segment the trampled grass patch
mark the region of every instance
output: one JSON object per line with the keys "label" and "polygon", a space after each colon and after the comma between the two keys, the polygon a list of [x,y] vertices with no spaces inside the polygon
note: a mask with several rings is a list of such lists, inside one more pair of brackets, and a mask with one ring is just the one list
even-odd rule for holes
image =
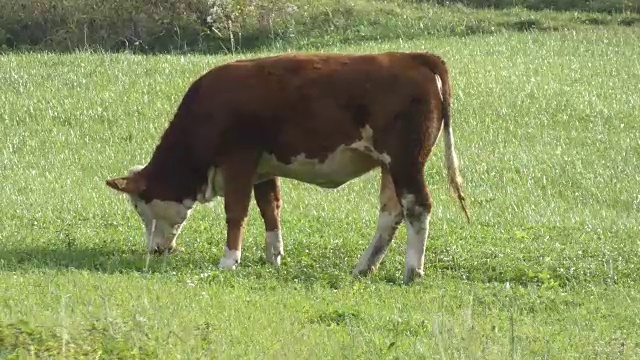
{"label": "trampled grass patch", "polygon": [[105,179],[146,161],[189,83],[208,68],[232,58],[207,56],[58,55],[30,54],[0,56],[0,171],[4,186],[0,188],[0,358],[16,354],[22,357],[245,358],[425,358],[637,358],[640,354],[639,272],[640,268],[640,58],[637,53],[638,29],[611,29],[578,32],[524,33],[458,38],[425,39],[399,43],[367,43],[352,47],[322,48],[326,51],[364,52],[394,50],[429,50],[443,55],[451,69],[454,90],[453,127],[473,223],[467,224],[455,201],[447,193],[441,140],[424,172],[435,203],[427,249],[424,279],[408,287],[401,284],[406,232],[402,226],[380,270],[365,280],[352,279],[351,270],[373,235],[377,213],[378,174],[374,172],[333,191],[291,181],[283,181],[285,256],[280,269],[263,263],[263,227],[257,208],[252,202],[242,262],[234,273],[216,269],[223,245],[224,229],[222,201],[198,207],[177,242],[185,250],[169,257],[145,257],[142,226],[125,199],[103,185]]}

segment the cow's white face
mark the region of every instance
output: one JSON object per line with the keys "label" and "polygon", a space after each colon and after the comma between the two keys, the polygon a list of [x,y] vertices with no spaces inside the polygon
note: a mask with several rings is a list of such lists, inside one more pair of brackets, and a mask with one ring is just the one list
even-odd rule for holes
{"label": "cow's white face", "polygon": [[142,166],[135,166],[129,172],[129,176],[121,178],[113,179],[107,181],[108,185],[113,188],[126,193],[134,209],[141,219],[145,230],[147,248],[150,253],[169,253],[176,250],[176,239],[179,233],[187,219],[194,205],[194,201],[186,200],[182,202],[166,201],[155,199],[147,201],[141,198],[140,194],[143,190],[145,185],[142,179],[135,176],[141,170]]}
{"label": "cow's white face", "polygon": [[134,195],[129,195],[130,200],[135,210],[142,220],[145,229],[148,251],[151,253],[158,253],[173,252],[176,248],[176,239],[180,231],[187,219],[193,205],[187,202],[181,203],[170,201],[153,200],[148,203]]}

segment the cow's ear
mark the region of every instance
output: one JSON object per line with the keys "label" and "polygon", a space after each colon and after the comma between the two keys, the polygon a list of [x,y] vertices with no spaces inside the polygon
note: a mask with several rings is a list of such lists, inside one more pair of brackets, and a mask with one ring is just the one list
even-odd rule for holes
{"label": "cow's ear", "polygon": [[144,180],[141,176],[135,175],[131,175],[123,177],[119,177],[106,180],[106,185],[116,190],[132,195],[137,195],[145,189],[146,184]]}

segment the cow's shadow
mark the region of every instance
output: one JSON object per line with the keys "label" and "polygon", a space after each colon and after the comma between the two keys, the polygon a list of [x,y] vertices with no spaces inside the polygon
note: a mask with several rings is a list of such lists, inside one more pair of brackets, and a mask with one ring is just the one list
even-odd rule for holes
{"label": "cow's shadow", "polygon": [[[77,270],[108,274],[144,273],[169,274],[177,272],[193,272],[197,275],[209,272],[217,273],[217,256],[201,256],[197,254],[180,252],[165,256],[149,255],[143,250],[137,247],[126,248],[118,247],[55,247],[35,246],[3,249],[0,253],[0,273],[7,272],[41,270]],[[246,255],[239,271],[230,272],[223,275],[227,282],[232,282],[235,277],[260,279],[266,276],[275,278],[283,284],[307,285],[316,286],[321,283],[336,289],[352,286],[357,281],[384,283],[398,285],[402,283],[401,274],[395,272],[395,266],[384,274],[374,274],[356,281],[351,274],[351,265],[328,264],[318,267],[319,259],[303,261],[295,259],[286,259],[287,264],[277,268],[265,263],[261,253]]]}
{"label": "cow's shadow", "polygon": [[20,247],[0,250],[0,271],[16,271],[28,269],[45,269],[54,270],[71,269],[107,273],[146,272],[163,266],[162,260],[150,258],[140,249],[104,248],[63,247]]}

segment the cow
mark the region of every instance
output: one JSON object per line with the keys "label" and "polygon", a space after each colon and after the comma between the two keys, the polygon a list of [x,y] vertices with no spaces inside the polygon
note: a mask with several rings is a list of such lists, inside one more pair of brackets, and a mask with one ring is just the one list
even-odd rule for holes
{"label": "cow", "polygon": [[265,226],[266,261],[274,265],[280,265],[284,250],[280,218],[282,207],[280,180],[286,178],[329,189],[336,188],[375,169],[380,169],[379,210],[375,235],[353,269],[353,276],[365,276],[377,270],[401,222],[408,226],[403,283],[408,284],[423,276],[423,266],[432,202],[423,174],[426,161],[444,128],[444,155],[450,189],[455,192],[468,221],[450,118],[451,88],[447,65],[439,55],[427,52],[386,52],[370,54],[341,54],[295,53],[232,61],[212,68],[194,81],[188,88],[147,164],[133,166],[127,175],[105,180],[109,187],[126,194],[145,226],[148,252],[165,254],[175,250],[177,236],[196,203],[207,203],[217,197],[223,197],[226,220],[226,240],[219,267],[223,269],[236,269],[240,261],[246,219],[253,194]]}

